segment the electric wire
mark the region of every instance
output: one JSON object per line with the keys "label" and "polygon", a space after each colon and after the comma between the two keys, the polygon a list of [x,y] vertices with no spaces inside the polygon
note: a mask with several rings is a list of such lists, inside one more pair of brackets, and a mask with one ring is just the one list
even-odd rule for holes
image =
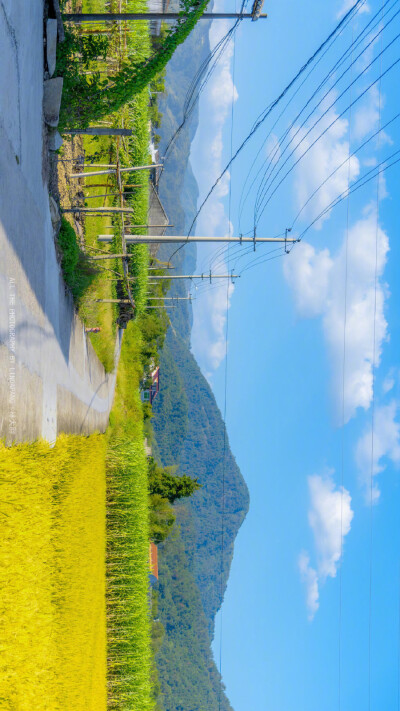
{"label": "electric wire", "polygon": [[[330,40],[335,37],[340,28],[346,25],[353,14],[353,12],[364,4],[365,0],[358,0],[340,22],[329,36],[316,51],[297,74],[295,78],[290,83],[277,99],[271,104],[267,112],[261,115],[261,119],[254,124],[252,131],[246,139],[244,143],[239,148],[217,180],[206,198],[198,210],[191,224],[188,234],[189,236],[196,220],[201,210],[211,193],[227,170],[244,145],[259,127],[260,123],[264,121],[266,117],[286,94],[297,79],[306,69],[312,62],[314,58],[319,55],[324,47],[329,44]],[[170,259],[185,246],[184,242],[171,254]]]}
{"label": "electric wire", "polygon": [[312,220],[300,234],[297,241],[301,241],[307,232],[328,212],[335,207],[347,197],[347,193],[352,194],[366,185],[377,177],[378,173],[382,174],[392,167],[396,165],[400,162],[400,157],[390,163],[386,164],[386,162],[400,153],[400,148],[385,159],[368,171],[356,181],[353,184],[349,191],[347,189],[338,196]]}
{"label": "electric wire", "polygon": [[[347,177],[347,196],[345,250],[344,298],[343,321],[342,376],[342,411],[341,444],[341,476],[340,499],[340,542],[339,587],[339,613],[338,636],[338,710],[341,711],[342,705],[341,685],[342,675],[342,608],[343,586],[342,582],[343,538],[343,505],[344,483],[345,436],[345,389],[346,367],[347,306],[348,296],[348,258],[349,236],[350,212],[350,195],[349,191],[350,181],[352,129],[352,109],[350,105],[349,111],[348,132],[349,137],[348,146],[348,156],[347,160],[348,164]],[[350,92],[350,104],[352,96]]]}
{"label": "electric wire", "polygon": [[[286,248],[289,254],[297,243],[301,242],[310,229],[326,215],[329,211],[333,209],[350,195],[356,192],[377,178],[378,175],[382,175],[390,169],[400,163],[400,157],[389,163],[386,162],[400,154],[400,148],[388,156],[362,176],[353,184],[351,188],[345,190],[338,196],[315,217],[304,229],[297,237],[296,241]],[[247,265],[240,273],[240,277],[248,268],[252,268],[264,262],[264,255],[261,255],[254,260],[251,266]]]}
{"label": "electric wire", "polygon": [[205,204],[233,162],[238,156],[276,106],[278,106],[290,90],[313,62],[321,53],[333,37],[337,34],[348,19],[362,2],[362,0],[357,0],[350,9],[339,22],[334,29],[310,57],[287,85],[276,99],[270,104],[268,109],[262,117],[254,125],[250,132],[239,146],[211,187],[202,202],[195,215],[189,228],[188,235],[190,235],[195,223]]}
{"label": "electric wire", "polygon": [[[303,204],[301,208],[296,215],[291,225],[292,230],[302,213],[309,203],[327,182],[348,162],[349,158],[347,158],[335,168],[320,184],[307,199]],[[400,112],[399,112],[388,121],[367,139],[355,150],[350,154],[350,158],[354,157],[367,145],[375,138],[381,134],[385,129],[395,121],[400,118]]]}
{"label": "electric wire", "polygon": [[[223,631],[223,612],[222,608],[223,590],[224,556],[225,518],[225,488],[226,466],[227,435],[226,428],[227,402],[228,380],[228,345],[229,323],[229,299],[230,283],[227,279],[226,292],[226,311],[225,334],[225,361],[224,384],[224,412],[223,416],[224,426],[223,455],[222,480],[222,504],[221,527],[221,558],[220,581],[221,585],[220,596],[221,601],[220,618],[220,640],[219,671],[221,682],[222,682],[222,653]],[[235,101],[234,93],[235,89],[235,68],[236,46],[234,38],[233,45],[232,78],[231,130],[230,143],[231,157],[233,150],[234,105]],[[229,184],[228,217],[229,237],[231,237],[231,214],[232,192],[232,182],[230,179]],[[222,691],[222,683],[219,683],[219,698],[218,705],[220,711],[221,707]],[[227,264],[229,270],[229,242],[227,250],[228,254]]]}
{"label": "electric wire", "polygon": [[[279,160],[280,160],[290,144],[307,121],[319,106],[323,102],[345,75],[348,71],[352,69],[353,64],[363,55],[376,40],[383,30],[383,27],[376,33],[355,59],[352,58],[349,66],[322,97],[298,129],[282,153],[281,148],[283,142],[304,111],[333,74],[339,68],[361,43],[366,30],[380,12],[380,10],[361,31],[355,40],[354,39],[343,55],[331,68],[289,126],[281,137],[278,143],[273,151],[273,155],[269,154],[274,168],[279,161],[274,162],[275,154],[280,150]],[[385,25],[386,28],[400,13],[399,9]],[[388,14],[400,0],[394,0],[394,2],[385,14]],[[381,18],[370,28],[370,33],[381,22]],[[331,45],[339,38],[340,34],[335,37]],[[269,134],[271,133],[277,122],[276,121]],[[350,18],[349,22],[354,19]],[[306,77],[302,84],[306,81]],[[311,70],[308,76],[311,74]]]}
{"label": "electric wire", "polygon": [[[277,143],[270,151],[267,157],[273,162],[276,155],[283,141],[286,137],[295,123],[318,92],[327,82],[334,73],[346,60],[350,51],[362,42],[362,37],[368,28],[374,21],[379,12],[374,15],[352,43],[343,54],[330,69],[328,73],[320,83],[292,123],[286,130]],[[347,26],[354,18],[350,17],[347,23],[335,37],[311,69],[292,96],[273,124],[263,142],[261,147],[264,147],[267,141],[271,136],[274,129],[291,103],[325,56],[343,33]],[[260,148],[247,174],[239,203],[239,226],[244,206],[250,192],[263,168],[261,164],[244,197],[243,196],[246,183],[256,162],[260,155],[261,148]],[[394,2],[386,14],[400,1],[394,0]],[[362,3],[357,10],[357,12],[361,9],[364,3]],[[375,28],[378,23],[374,24],[370,31]],[[386,4],[391,0],[386,0]],[[280,155],[279,160],[283,157]]]}
{"label": "electric wire", "polygon": [[[287,177],[316,144],[355,104],[359,102],[362,97],[386,75],[396,67],[400,61],[398,57],[379,77],[372,82],[347,106],[336,117],[321,133],[318,137],[314,139],[311,143],[295,161],[280,180],[268,197],[264,199],[263,209],[258,212],[255,221],[256,226],[265,209],[279,188]],[[342,93],[329,106],[309,129],[301,140],[292,151],[292,155],[305,140],[313,130],[335,105],[336,103],[350,88],[382,55],[385,52],[400,38],[400,32],[391,41],[370,63]],[[290,157],[289,156],[280,167],[271,183],[270,187],[276,179]]]}
{"label": "electric wire", "polygon": [[[163,176],[164,166],[169,153],[183,128],[192,114],[199,99],[215,70],[219,61],[223,55],[243,18],[239,17],[234,24],[218,42],[201,64],[188,87],[183,105],[183,117],[181,122],[169,140],[165,149],[163,159],[164,164],[160,176],[159,181]],[[248,0],[243,0],[240,11],[242,14],[248,1]]]}
{"label": "electric wire", "polygon": [[[376,326],[377,304],[378,261],[379,218],[379,210],[381,173],[379,170],[377,175],[376,198],[376,220],[375,243],[374,297],[373,328],[373,353],[371,366],[372,376],[371,427],[371,451],[370,474],[370,546],[369,554],[370,556],[369,577],[369,606],[368,629],[368,711],[371,711],[371,693],[372,629],[372,583],[373,571],[372,567],[373,545],[373,482],[374,470],[375,426],[375,381],[376,359]],[[378,93],[379,94],[378,105],[378,127],[381,123],[381,88],[383,75],[381,61],[380,70],[380,77]],[[380,150],[380,142],[378,145],[378,154]]]}

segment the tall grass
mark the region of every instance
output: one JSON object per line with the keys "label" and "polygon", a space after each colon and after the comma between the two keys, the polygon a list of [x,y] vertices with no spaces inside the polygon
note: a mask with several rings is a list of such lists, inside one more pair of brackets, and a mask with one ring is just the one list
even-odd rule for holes
{"label": "tall grass", "polygon": [[105,543],[105,436],[95,435],[90,437],[60,436],[53,449],[43,442],[8,447],[0,446],[0,513],[2,533],[0,543],[0,708],[24,711],[100,711],[106,707]]}
{"label": "tall grass", "polygon": [[107,606],[109,707],[121,711],[147,711],[154,708],[151,678],[152,669],[151,630],[149,603],[149,515],[148,502],[147,459],[144,448],[144,441],[142,410],[139,394],[139,378],[141,373],[140,352],[140,334],[136,323],[130,323],[125,333],[118,373],[116,396],[111,418],[107,459]]}
{"label": "tall grass", "polygon": [[112,441],[107,457],[107,594],[108,674],[109,707],[121,710],[147,711],[154,707],[150,677],[152,664],[151,635],[148,600],[149,586],[149,564],[148,549],[149,545],[147,475],[147,462],[142,442],[132,442],[122,437]]}

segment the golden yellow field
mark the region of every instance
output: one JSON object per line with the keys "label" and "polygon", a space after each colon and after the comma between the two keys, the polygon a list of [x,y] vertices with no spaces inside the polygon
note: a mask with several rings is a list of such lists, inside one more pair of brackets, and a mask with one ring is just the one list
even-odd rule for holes
{"label": "golden yellow field", "polygon": [[0,708],[15,711],[106,711],[106,701],[105,516],[105,436],[93,435],[89,437],[60,436],[52,449],[44,442],[7,448],[0,445]]}

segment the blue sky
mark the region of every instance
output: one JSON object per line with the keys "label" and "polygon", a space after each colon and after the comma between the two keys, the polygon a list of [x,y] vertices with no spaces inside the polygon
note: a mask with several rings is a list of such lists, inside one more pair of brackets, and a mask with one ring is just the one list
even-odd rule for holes
{"label": "blue sky", "polygon": [[[396,166],[383,175],[377,193],[377,178],[325,215],[289,254],[245,271],[235,287],[199,291],[194,306],[193,351],[211,383],[222,411],[224,406],[226,307],[229,302],[227,425],[231,447],[250,489],[251,509],[239,533],[225,601],[218,618],[214,651],[218,659],[222,622],[222,673],[234,710],[296,711],[399,709],[400,496],[399,485],[400,445],[399,208],[399,170]],[[329,123],[335,124],[301,159],[259,217],[257,235],[281,234],[320,183],[339,165],[344,164],[302,212],[291,233],[299,235],[332,199],[400,146],[400,120],[394,121],[378,139],[374,139],[348,161],[349,154],[399,112],[399,67],[394,68],[348,111],[341,112],[400,55],[400,42],[396,41],[341,99],[340,93],[400,31],[400,13],[334,88],[339,69],[331,77],[328,95],[301,128],[305,113],[291,128],[293,163]],[[234,101],[233,146],[239,145],[257,116],[279,93],[335,25],[347,2],[272,2],[265,1],[268,21],[242,23],[236,37],[234,71],[232,46],[224,56],[200,104],[200,125],[190,154],[202,197],[230,155],[232,97]],[[222,234],[229,230],[229,178],[231,187],[231,234],[253,228],[253,205],[260,179],[255,181],[239,221],[239,206],[245,179],[254,159],[256,170],[272,157],[271,169],[279,169],[288,153],[278,140],[321,79],[382,4],[367,2],[311,75],[271,133],[274,116],[245,150],[205,207],[197,226],[197,234]],[[269,250],[263,246],[237,263],[235,250],[216,256],[216,249],[210,246],[199,251],[199,269],[242,268]],[[224,23],[214,22],[209,33],[213,44],[224,31]],[[399,8],[395,1],[385,4],[386,22]]]}

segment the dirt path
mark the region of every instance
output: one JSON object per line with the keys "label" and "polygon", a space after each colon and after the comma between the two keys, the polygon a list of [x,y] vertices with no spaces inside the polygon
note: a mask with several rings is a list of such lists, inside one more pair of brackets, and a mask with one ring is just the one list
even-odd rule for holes
{"label": "dirt path", "polygon": [[[0,156],[0,439],[22,441],[43,437],[52,442],[60,431],[88,433],[106,428],[114,390],[115,376],[106,374],[84,332],[82,324],[75,314],[71,297],[66,293],[56,257],[50,215],[47,186],[42,174],[43,130],[42,115],[43,67],[43,0],[0,0]],[[120,344],[119,337],[115,346],[118,353]]]}

